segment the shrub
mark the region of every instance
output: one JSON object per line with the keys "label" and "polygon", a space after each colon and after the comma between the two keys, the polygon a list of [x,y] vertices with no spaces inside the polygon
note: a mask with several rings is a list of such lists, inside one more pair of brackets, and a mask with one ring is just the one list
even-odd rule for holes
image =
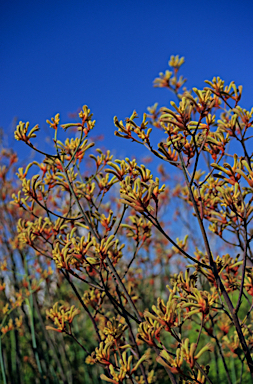
{"label": "shrub", "polygon": [[[239,106],[243,88],[231,82],[228,86],[219,77],[207,82],[203,90],[185,88],[185,78],[177,74],[185,59],[172,56],[169,62],[171,68],[154,81],[155,86],[167,88],[174,93],[176,102],[171,100],[171,108],[152,106],[139,122],[136,111],[125,122],[114,119],[117,136],[145,147],[158,166],[157,170],[150,170],[136,158],[114,159],[109,150],[93,149],[95,143],[88,139],[95,125],[89,108],[85,105],[79,114],[80,121],[61,125],[59,114],[47,122],[54,132],[54,154],[44,153],[31,142],[39,129],[37,125],[29,131],[29,123],[19,122],[14,137],[45,157],[41,163],[34,161],[18,171],[19,184],[14,189],[14,181],[6,176],[13,163],[11,152],[4,152],[10,164],[1,167],[2,192],[1,197],[3,216],[9,227],[1,234],[7,253],[2,255],[2,312],[0,353],[3,381],[18,382],[20,374],[38,382],[84,382],[95,383],[99,382],[120,383],[188,383],[249,382],[253,376],[252,345],[252,313],[253,279],[251,242],[253,235],[251,222],[252,212],[253,163],[249,148],[253,109],[248,111]],[[151,131],[156,129],[161,139],[156,145]],[[62,141],[63,131],[73,132],[73,136]],[[13,225],[19,216],[16,231]],[[10,192],[13,198],[12,205],[9,200]],[[12,342],[6,342],[9,333]],[[186,237],[181,237],[183,227]]]}

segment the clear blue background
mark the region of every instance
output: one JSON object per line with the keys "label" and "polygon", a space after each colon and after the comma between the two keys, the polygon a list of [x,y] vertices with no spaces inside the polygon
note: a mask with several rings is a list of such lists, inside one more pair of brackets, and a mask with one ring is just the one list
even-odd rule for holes
{"label": "clear blue background", "polygon": [[98,1],[94,0],[84,1],[25,1],[0,1],[0,18],[1,80],[0,123],[5,132],[5,143],[14,147],[22,157],[27,151],[23,143],[15,143],[13,139],[14,118],[25,121],[29,120],[32,125],[39,123],[43,130],[39,143],[43,148],[45,139],[49,132],[44,121],[59,112],[61,113],[61,122],[69,122],[68,113],[75,111],[85,103],[90,107],[97,122],[95,135],[105,134],[104,145],[109,148],[117,148],[117,155],[126,156],[130,145],[130,153],[139,151],[141,147],[135,146],[114,136],[113,116],[117,115],[121,120],[130,115],[135,108],[140,115],[146,111],[147,107],[158,101],[160,105],[166,105],[172,97],[169,92],[152,87],[152,82],[159,72],[166,70],[169,56],[178,54],[187,58],[181,72],[188,80],[187,86],[204,87],[204,80],[218,75],[227,82],[235,79],[236,85],[244,85],[244,94],[241,105],[251,109],[253,102],[253,28],[252,23],[253,1],[137,1]]}

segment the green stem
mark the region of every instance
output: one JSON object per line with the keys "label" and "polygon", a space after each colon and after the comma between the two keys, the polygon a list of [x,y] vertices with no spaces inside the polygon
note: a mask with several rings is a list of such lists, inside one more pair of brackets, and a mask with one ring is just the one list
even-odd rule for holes
{"label": "green stem", "polygon": [[17,372],[16,371],[17,366],[16,365],[16,345],[15,334],[15,330],[13,330],[10,332],[11,350],[11,367],[13,374],[13,375],[15,378],[16,379]]}
{"label": "green stem", "polygon": [[5,371],[3,358],[2,349],[2,339],[0,336],[0,363],[2,374],[3,380],[3,384],[7,384]]}
{"label": "green stem", "polygon": [[33,311],[33,295],[32,291],[29,277],[28,268],[26,257],[24,257],[24,263],[25,271],[27,278],[29,292],[30,294],[29,299],[26,299],[26,302],[28,306],[30,319],[30,323],[32,342],[32,346],[34,350],[35,358],[39,373],[42,375],[42,369],[37,349],[37,344],[35,334],[34,322]]}

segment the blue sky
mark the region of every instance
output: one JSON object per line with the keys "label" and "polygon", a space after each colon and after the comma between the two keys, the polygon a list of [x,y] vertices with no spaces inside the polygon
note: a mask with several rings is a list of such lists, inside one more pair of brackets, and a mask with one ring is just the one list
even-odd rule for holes
{"label": "blue sky", "polygon": [[12,1],[2,0],[0,7],[0,55],[1,79],[0,124],[6,133],[5,142],[17,149],[22,158],[26,150],[22,143],[14,143],[12,122],[15,117],[19,120],[30,121],[31,125],[39,124],[43,130],[39,144],[44,145],[43,141],[47,133],[45,120],[59,112],[63,122],[69,122],[68,113],[75,111],[85,103],[90,107],[97,122],[95,135],[105,134],[104,145],[111,149],[117,148],[117,156],[126,156],[141,150],[137,146],[114,136],[113,116],[117,115],[121,120],[130,115],[135,108],[140,115],[157,101],[161,105],[167,105],[172,97],[166,90],[161,90],[152,87],[152,82],[159,72],[166,70],[169,56],[178,54],[187,58],[181,72],[188,80],[188,86],[204,87],[204,80],[218,75],[228,82],[235,80],[236,84],[244,86],[244,94],[241,105],[251,109],[253,102],[253,26],[252,22],[253,6],[252,1],[149,1],[76,1],[46,1]]}

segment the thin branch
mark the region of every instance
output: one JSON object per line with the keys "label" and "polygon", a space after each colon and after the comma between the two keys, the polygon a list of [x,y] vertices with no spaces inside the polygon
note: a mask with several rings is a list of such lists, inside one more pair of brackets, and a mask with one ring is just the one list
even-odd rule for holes
{"label": "thin branch", "polygon": [[125,213],[128,207],[125,203],[123,209],[123,210],[119,221],[117,226],[114,232],[114,236],[116,235],[119,229],[123,219]]}
{"label": "thin branch", "polygon": [[202,374],[203,375],[204,375],[209,384],[213,384],[213,383],[206,373],[198,363],[196,360],[195,365],[197,368]]}
{"label": "thin branch", "polygon": [[170,242],[176,247],[179,252],[183,254],[186,258],[188,258],[199,265],[200,266],[204,267],[202,268],[213,269],[207,264],[201,263],[200,261],[191,256],[187,253],[173,241],[170,237],[163,229],[157,219],[155,219],[148,211],[147,214],[143,213],[143,216],[151,222],[166,238]]}
{"label": "thin branch", "polygon": [[81,297],[74,284],[71,280],[68,275],[68,273],[66,270],[66,274],[62,269],[62,272],[68,282],[72,288],[81,304],[84,309],[88,315],[90,319],[92,322],[94,328],[96,332],[99,342],[101,342],[101,338],[99,332],[96,321],[95,320],[90,312],[88,308],[83,301]]}
{"label": "thin branch", "polygon": [[[246,270],[247,254],[248,243],[247,236],[247,228],[246,219],[244,219],[244,249],[243,260],[242,273],[241,282],[238,300],[236,306],[234,310],[235,314],[237,314],[241,304],[241,299],[243,294],[245,275]],[[245,215],[246,217],[246,213],[245,211]]]}

